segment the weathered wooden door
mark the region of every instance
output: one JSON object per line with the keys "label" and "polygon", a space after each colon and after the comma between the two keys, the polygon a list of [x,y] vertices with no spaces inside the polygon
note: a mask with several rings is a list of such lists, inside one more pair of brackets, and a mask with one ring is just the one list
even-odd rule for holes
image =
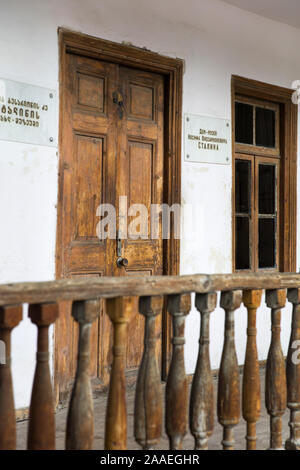
{"label": "weathered wooden door", "polygon": [[[62,97],[63,102],[62,131],[63,144],[61,186],[61,218],[58,222],[61,242],[61,257],[58,261],[60,277],[86,276],[158,275],[163,273],[163,246],[161,238],[151,240],[149,231],[149,238],[121,240],[119,246],[116,239],[98,239],[96,228],[98,223],[97,209],[100,204],[112,204],[116,209],[118,217],[120,196],[126,202],[128,211],[133,204],[143,204],[150,211],[150,204],[161,204],[163,200],[164,173],[163,144],[164,81],[161,75],[124,67],[119,65],[69,53],[67,57]],[[60,319],[56,327],[56,381],[61,399],[75,373],[77,341],[76,326],[70,317],[70,303],[64,303],[61,307]],[[110,323],[104,311],[104,303],[99,306],[101,313],[98,323],[93,326],[91,374],[98,379],[101,386],[107,383],[111,357],[111,330]],[[135,310],[130,327],[130,337],[127,348],[127,370],[136,370],[140,362],[143,342],[143,321]],[[117,267],[117,248],[128,261],[128,266]],[[129,225],[139,213],[127,219]],[[117,217],[117,230],[121,220]],[[162,328],[158,325],[159,334]]]}

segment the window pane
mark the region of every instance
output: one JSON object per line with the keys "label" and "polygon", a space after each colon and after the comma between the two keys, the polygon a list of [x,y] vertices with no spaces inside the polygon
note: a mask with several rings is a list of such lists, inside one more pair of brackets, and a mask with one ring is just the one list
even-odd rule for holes
{"label": "window pane", "polygon": [[250,269],[250,263],[249,242],[249,221],[248,217],[236,217],[236,269]]}
{"label": "window pane", "polygon": [[275,267],[275,218],[260,218],[259,221],[259,268],[270,268]]}
{"label": "window pane", "polygon": [[275,111],[273,110],[257,107],[256,108],[256,145],[271,148],[275,148]]}
{"label": "window pane", "polygon": [[250,205],[250,185],[251,165],[251,161],[241,160],[236,160],[235,165],[235,197],[236,199],[235,204],[237,213],[249,213]]}
{"label": "window pane", "polygon": [[275,165],[259,164],[259,196],[258,194],[259,201],[259,214],[275,214],[276,206],[275,202],[276,198],[275,193],[276,195],[276,170]]}
{"label": "window pane", "polygon": [[239,143],[249,144],[253,145],[253,106],[248,104],[236,102],[235,105],[235,141]]}

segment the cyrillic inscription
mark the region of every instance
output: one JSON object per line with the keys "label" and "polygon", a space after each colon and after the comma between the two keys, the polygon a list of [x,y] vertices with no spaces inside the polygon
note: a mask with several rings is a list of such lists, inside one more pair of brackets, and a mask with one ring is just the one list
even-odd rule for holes
{"label": "cyrillic inscription", "polygon": [[217,118],[187,114],[185,117],[185,161],[214,163],[223,164],[229,164],[230,160],[230,125],[228,120]]}

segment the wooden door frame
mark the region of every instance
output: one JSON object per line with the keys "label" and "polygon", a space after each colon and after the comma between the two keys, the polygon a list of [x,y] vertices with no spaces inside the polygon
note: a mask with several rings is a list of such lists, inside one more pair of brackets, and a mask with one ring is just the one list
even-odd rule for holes
{"label": "wooden door frame", "polygon": [[[281,163],[280,192],[282,196],[280,200],[280,212],[281,216],[280,229],[280,247],[279,272],[296,272],[296,266],[297,204],[297,129],[298,107],[292,103],[292,95],[294,90],[234,75],[233,74],[231,81],[232,115],[232,159],[234,162],[235,148],[235,95],[242,95],[257,99],[278,103],[280,107],[280,135],[281,147],[284,158],[281,159]],[[235,234],[233,229],[232,238],[232,265],[233,273],[235,270]],[[234,165],[232,165],[232,179],[233,183],[232,200],[232,208],[235,203],[234,178],[235,172]],[[234,224],[232,220],[232,228]]]}
{"label": "wooden door frame", "polygon": [[[58,31],[59,45],[59,94],[60,98],[59,119],[59,167],[58,190],[56,246],[56,278],[62,278],[62,235],[63,187],[63,170],[64,158],[63,135],[63,120],[65,105],[63,100],[66,74],[66,56],[69,52],[87,57],[114,63],[133,68],[161,74],[165,77],[164,145],[164,203],[171,205],[181,203],[181,156],[182,112],[182,88],[183,60],[171,58],[141,48],[117,43],[75,32],[60,27]],[[180,263],[180,240],[174,238],[174,227],[171,220],[170,235],[170,240],[164,240],[163,247],[163,275],[178,275]],[[169,364],[171,349],[170,345],[171,333],[171,326],[165,307],[164,308],[162,326],[162,374],[164,379]],[[56,374],[59,352],[55,338],[54,369],[54,377]]]}

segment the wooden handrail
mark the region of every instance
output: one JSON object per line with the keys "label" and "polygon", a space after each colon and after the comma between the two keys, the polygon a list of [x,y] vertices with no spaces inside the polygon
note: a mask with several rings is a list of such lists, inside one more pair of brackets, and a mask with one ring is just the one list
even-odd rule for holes
{"label": "wooden handrail", "polygon": [[[295,343],[299,341],[300,274],[249,274],[231,274],[145,277],[137,276],[112,278],[65,280],[46,282],[0,285],[0,337],[6,344],[6,362],[0,365],[0,400],[3,422],[0,427],[0,449],[15,449],[16,441],[13,390],[10,368],[10,332],[22,319],[22,303],[29,303],[29,316],[38,329],[37,360],[31,400],[28,442],[28,449],[55,449],[55,426],[52,388],[49,365],[48,328],[58,317],[58,301],[73,300],[73,317],[79,324],[77,371],[69,407],[66,443],[67,449],[92,449],[94,439],[93,408],[89,368],[90,357],[89,336],[92,322],[100,315],[98,298],[107,298],[107,313],[112,323],[114,333],[112,345],[113,357],[106,414],[105,449],[127,449],[126,375],[126,346],[128,338],[128,326],[133,311],[134,295],[139,297],[139,310],[145,321],[144,348],[136,389],[134,428],[135,440],[145,449],[152,449],[160,441],[162,427],[162,399],[156,349],[155,316],[162,314],[163,296],[167,300],[168,310],[173,327],[172,356],[165,393],[165,426],[171,449],[182,449],[188,422],[195,441],[195,449],[206,449],[213,430],[215,409],[209,347],[209,318],[217,304],[217,291],[221,292],[219,306],[225,310],[224,341],[218,381],[217,411],[218,419],[223,428],[222,447],[227,450],[234,449],[234,427],[238,424],[241,414],[240,374],[236,355],[234,318],[243,300],[248,312],[247,343],[243,375],[242,412],[247,431],[246,438],[247,450],[254,450],[256,446],[256,425],[260,412],[260,382],[256,338],[256,313],[264,289],[267,305],[271,310],[272,335],[267,362],[265,403],[270,419],[270,449],[282,449],[282,416],[287,406],[290,410],[290,437],[286,442],[286,449],[299,449],[300,424],[300,387],[299,383],[300,365],[294,361]],[[195,305],[201,316],[198,358],[189,401],[187,380],[184,363],[185,321],[191,310],[191,293],[196,293]],[[284,358],[280,342],[280,310],[285,307],[286,296],[293,305],[293,317],[287,364],[287,381]],[[45,420],[48,427],[44,431]]]}
{"label": "wooden handrail", "polygon": [[151,276],[106,277],[85,279],[65,279],[53,281],[6,284],[0,286],[0,305],[7,305],[25,303],[53,302],[65,300],[87,300],[101,297],[108,298],[127,296],[146,296],[180,294],[192,292],[201,293],[207,293],[217,291],[292,288],[298,288],[300,284],[300,274],[292,273],[273,273],[267,274],[247,273],[235,273],[233,274],[217,274],[211,275],[201,274],[178,276]]}

